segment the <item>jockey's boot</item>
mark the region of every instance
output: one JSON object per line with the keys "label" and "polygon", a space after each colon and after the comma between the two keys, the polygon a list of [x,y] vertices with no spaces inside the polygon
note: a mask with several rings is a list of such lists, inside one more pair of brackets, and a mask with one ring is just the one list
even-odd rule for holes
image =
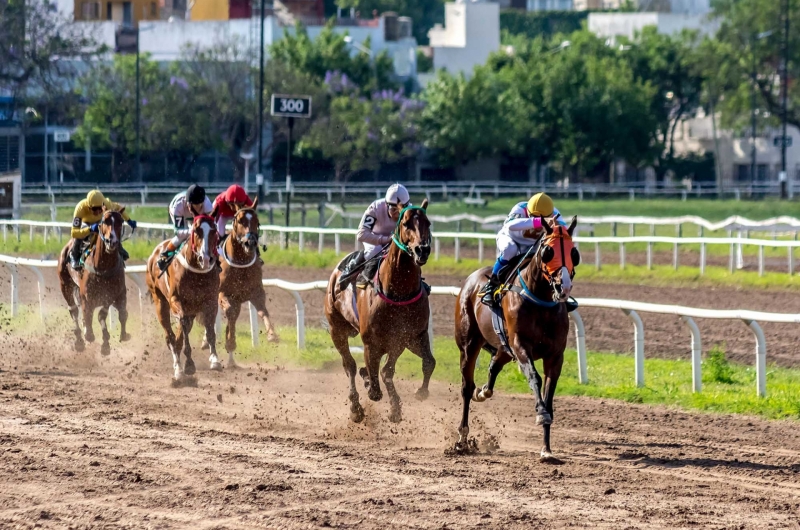
{"label": "jockey's boot", "polygon": [[79,240],[73,240],[73,243],[69,253],[69,262],[72,269],[77,271],[81,269],[80,259],[82,247],[82,242]]}
{"label": "jockey's boot", "polygon": [[495,298],[495,292],[499,287],[501,282],[498,276],[494,274],[492,274],[487,282],[478,294],[482,295],[481,302],[486,305],[490,307],[494,307],[496,303]]}
{"label": "jockey's boot", "polygon": [[356,281],[356,287],[360,289],[365,289],[370,283],[376,275],[381,260],[376,257],[367,262]]}
{"label": "jockey's boot", "polygon": [[170,240],[166,246],[161,252],[157,261],[157,265],[160,271],[163,272],[166,270],[176,249],[172,242]]}
{"label": "jockey's boot", "polygon": [[364,261],[364,252],[359,252],[347,263],[340,275],[338,283],[341,288],[343,289],[347,287],[351,281],[354,273]]}
{"label": "jockey's boot", "polygon": [[123,248],[123,247],[120,243],[119,250],[119,254],[123,261],[127,261],[130,257],[130,256],[127,250]]}

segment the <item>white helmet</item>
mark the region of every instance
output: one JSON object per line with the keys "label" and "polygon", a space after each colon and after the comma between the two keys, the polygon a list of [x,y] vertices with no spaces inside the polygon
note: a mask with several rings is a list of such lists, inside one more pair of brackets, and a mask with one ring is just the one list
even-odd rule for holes
{"label": "white helmet", "polygon": [[410,196],[408,190],[401,184],[393,184],[388,189],[386,193],[385,200],[387,204],[395,205],[399,202],[403,205],[410,203]]}

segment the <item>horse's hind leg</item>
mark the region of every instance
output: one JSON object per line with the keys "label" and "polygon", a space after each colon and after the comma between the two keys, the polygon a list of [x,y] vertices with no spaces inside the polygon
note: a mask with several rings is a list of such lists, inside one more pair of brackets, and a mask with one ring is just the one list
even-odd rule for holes
{"label": "horse's hind leg", "polygon": [[109,310],[109,306],[100,306],[98,313],[98,319],[102,333],[101,355],[106,356],[110,355],[110,346],[109,342],[110,338],[110,334],[108,330],[107,321]]}
{"label": "horse's hind leg", "polygon": [[183,371],[180,364],[180,353],[176,341],[176,337],[172,329],[172,325],[170,315],[170,309],[168,301],[159,291],[155,291],[153,298],[156,306],[156,312],[157,318],[164,331],[165,335],[166,343],[173,357],[174,381],[179,382],[183,376]]}
{"label": "horse's hind leg", "polygon": [[74,351],[81,352],[85,350],[85,343],[82,335],[82,331],[80,325],[80,319],[79,294],[77,288],[72,285],[67,285],[62,278],[61,288],[63,296],[67,302],[70,315],[75,325],[74,330],[75,340],[73,344]]}
{"label": "horse's hind leg", "polygon": [[552,452],[550,446],[550,432],[552,420],[554,416],[553,411],[553,401],[557,384],[563,365],[563,353],[555,358],[548,358],[543,361],[544,366],[543,369],[545,377],[544,386],[544,400],[547,412],[551,419],[551,423],[543,423],[543,429],[544,445],[539,456],[543,460],[547,460],[552,458]]}
{"label": "horse's hind leg", "polygon": [[117,309],[120,323],[120,342],[125,342],[131,340],[131,335],[127,333],[127,322],[128,318],[127,301],[127,293],[123,289],[122,293],[112,305]]}
{"label": "horse's hind leg", "polygon": [[393,383],[393,379],[395,372],[395,368],[397,360],[400,356],[403,350],[397,352],[393,352],[389,354],[386,362],[381,371],[381,375],[388,394],[390,399],[391,410],[389,420],[394,423],[399,423],[402,419],[402,406],[400,397]]}
{"label": "horse's hind leg", "polygon": [[95,338],[92,320],[94,312],[95,306],[89,303],[87,299],[81,296],[81,309],[83,314],[84,334],[84,338],[86,342],[94,342]]}
{"label": "horse's hind leg", "polygon": [[351,353],[348,341],[350,325],[336,312],[330,319],[330,334],[335,347],[341,356],[344,369],[350,380],[350,391],[348,396],[350,403],[350,420],[356,423],[360,423],[364,418],[364,410],[359,401],[359,396],[356,385],[357,366],[356,362]]}
{"label": "horse's hind leg", "polygon": [[497,377],[502,370],[504,366],[512,360],[512,357],[503,349],[501,349],[493,356],[488,369],[488,382],[479,390],[475,394],[475,401],[482,402],[492,397]]}
{"label": "horse's hind leg", "polygon": [[379,382],[380,361],[382,356],[381,352],[376,348],[370,346],[370,340],[362,335],[364,350],[365,367],[360,370],[360,374],[364,381],[365,386],[368,390],[368,396],[371,401],[380,401],[383,397]]}
{"label": "horse's hind leg", "polygon": [[423,401],[428,398],[429,394],[428,388],[431,377],[436,365],[436,361],[432,353],[428,331],[426,328],[409,346],[409,350],[422,359],[423,382],[420,388],[415,392],[415,396],[418,400]]}
{"label": "horse's hind leg", "polygon": [[454,448],[457,453],[469,452],[468,434],[469,436],[469,412],[470,402],[473,396],[476,386],[474,380],[474,375],[475,367],[482,344],[482,340],[475,337],[471,338],[466,338],[459,344],[460,354],[460,367],[462,375],[462,399],[463,403],[462,420],[458,430],[459,436]]}
{"label": "horse's hind leg", "polygon": [[262,288],[261,290],[254,291],[251,301],[258,314],[259,318],[261,318],[267,331],[267,341],[273,343],[278,343],[280,339],[270,319],[268,311],[266,307],[266,295]]}
{"label": "horse's hind leg", "polygon": [[237,304],[232,304],[229,302],[225,310],[226,321],[225,334],[225,346],[228,357],[228,362],[231,366],[235,365],[234,354],[237,346],[236,335],[236,322],[240,314],[241,309],[241,305]]}
{"label": "horse's hind leg", "polygon": [[[178,346],[182,346],[182,352],[185,357],[184,372],[187,376],[193,376],[196,372],[196,367],[191,355],[191,348],[189,340],[189,334],[193,326],[194,318],[189,316],[184,316],[180,318],[180,329],[176,341]],[[211,337],[209,337],[209,344],[212,345]]]}
{"label": "horse's hind leg", "polygon": [[[206,337],[210,351],[209,362],[211,370],[220,371],[224,368],[219,359],[216,350],[216,331],[215,326],[218,307],[216,303],[210,305],[213,310],[208,310],[203,313],[200,320],[204,328],[204,336]],[[231,361],[233,360],[232,353],[229,353],[231,367],[236,365]]]}

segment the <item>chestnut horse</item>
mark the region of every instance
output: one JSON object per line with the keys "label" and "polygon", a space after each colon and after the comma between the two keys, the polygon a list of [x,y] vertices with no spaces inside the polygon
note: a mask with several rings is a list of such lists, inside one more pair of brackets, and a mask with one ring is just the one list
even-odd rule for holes
{"label": "chestnut horse", "polygon": [[[165,333],[167,345],[173,356],[174,382],[180,384],[188,376],[195,375],[196,368],[191,356],[189,337],[195,317],[204,326],[211,350],[209,361],[212,369],[222,368],[216,353],[216,337],[214,328],[217,311],[217,297],[219,290],[219,268],[217,262],[218,233],[213,218],[204,215],[195,217],[189,237],[176,254],[163,275],[157,265],[158,258],[167,241],[163,242],[156,247],[147,262],[146,281],[157,310],[157,317]],[[179,321],[179,328],[177,336],[173,331],[170,318],[171,314]],[[186,358],[184,369],[180,363],[181,351]]]}
{"label": "chestnut horse", "polygon": [[[61,292],[69,307],[69,311],[75,324],[74,332],[75,336],[74,349],[79,352],[84,350],[85,342],[93,342],[95,337],[92,327],[92,320],[95,309],[99,307],[98,318],[102,331],[103,342],[101,348],[101,355],[110,355],[109,333],[107,326],[109,307],[113,305],[118,311],[120,323],[120,341],[128,341],[131,337],[126,331],[127,317],[127,293],[125,281],[124,263],[119,253],[123,228],[122,212],[105,211],[99,223],[96,239],[85,261],[83,269],[78,271],[72,269],[69,264],[69,253],[72,245],[82,243],[73,239],[66,244],[59,255],[58,268]],[[82,312],[85,333],[82,337],[78,311]]]}
{"label": "chestnut horse", "polygon": [[[455,339],[461,355],[463,414],[455,450],[460,453],[469,449],[468,426],[470,399],[481,402],[492,396],[496,379],[505,364],[516,359],[535,397],[536,424],[543,426],[544,444],[539,457],[544,461],[551,459],[550,426],[553,420],[553,399],[562,368],[569,327],[567,304],[572,287],[574,268],[580,261],[580,255],[573,245],[571,237],[578,220],[574,217],[568,229],[558,225],[554,228],[542,220],[546,233],[531,259],[522,261],[519,269],[507,282],[505,289],[512,292],[504,296],[500,304],[505,323],[508,351],[494,330],[492,319],[492,309],[481,303],[479,293],[490,271],[488,267],[477,270],[467,278],[458,296],[455,311]],[[489,368],[488,383],[475,394],[474,369],[482,347],[493,353]],[[544,384],[534,365],[534,360],[543,359]]]}
{"label": "chestnut horse", "polygon": [[[393,383],[397,359],[407,348],[422,359],[423,383],[416,393],[418,400],[427,399],[429,381],[436,364],[431,349],[428,332],[430,311],[427,291],[421,276],[421,268],[427,261],[430,254],[431,233],[426,211],[428,201],[424,200],[421,207],[410,206],[402,209],[392,241],[385,257],[381,262],[372,285],[364,289],[357,289],[352,285],[342,290],[339,285],[341,263],[332,273],[327,289],[324,308],[333,342],[342,357],[344,368],[350,379],[350,419],[355,422],[363,421],[364,413],[356,386],[356,363],[350,351],[348,338],[361,334],[364,347],[365,366],[359,371],[371,400],[378,401],[383,398],[378,379],[379,370],[391,401],[390,422],[402,421],[401,401]],[[389,357],[381,370],[379,365],[384,355]]]}
{"label": "chestnut horse", "polygon": [[235,365],[233,355],[236,348],[236,321],[239,316],[242,303],[249,302],[255,307],[267,330],[267,341],[278,342],[279,338],[270,320],[266,305],[266,296],[262,283],[262,265],[258,253],[259,221],[256,211],[257,198],[251,207],[238,209],[233,219],[232,228],[222,248],[221,264],[222,270],[220,278],[219,305],[224,312],[227,322],[225,333],[226,339],[225,345],[230,366]]}

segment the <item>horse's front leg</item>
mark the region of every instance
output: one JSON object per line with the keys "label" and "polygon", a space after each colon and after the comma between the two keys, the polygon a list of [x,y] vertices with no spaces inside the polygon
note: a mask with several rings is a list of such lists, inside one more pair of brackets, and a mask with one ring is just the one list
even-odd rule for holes
{"label": "horse's front leg", "polygon": [[546,358],[543,362],[543,371],[545,376],[544,385],[544,400],[546,409],[551,419],[551,423],[542,423],[543,431],[544,445],[539,456],[543,460],[548,460],[553,458],[552,452],[550,446],[550,434],[551,424],[554,417],[553,402],[558,380],[560,376],[563,364],[563,353],[555,357]]}
{"label": "horse's front leg", "polygon": [[415,338],[409,346],[410,351],[421,358],[422,362],[423,380],[421,387],[415,392],[415,396],[418,400],[423,401],[427,399],[429,395],[429,382],[436,365],[436,359],[433,357],[428,330],[426,329]]}
{"label": "horse's front leg", "polygon": [[[204,334],[207,340],[210,351],[209,361],[211,370],[218,371],[222,370],[223,366],[218,357],[216,349],[216,331],[215,326],[218,308],[216,300],[209,304],[203,314],[201,320],[203,324],[205,332]],[[232,368],[235,364],[231,363]],[[232,355],[230,355],[231,359],[232,362]]]}
{"label": "horse's front leg", "polygon": [[123,289],[121,294],[113,304],[113,306],[117,309],[120,323],[120,342],[126,342],[131,339],[131,335],[127,333],[127,322],[129,314],[127,308],[127,292]]}
{"label": "horse's front leg", "polygon": [[497,377],[505,365],[512,360],[512,358],[505,349],[500,349],[491,359],[488,370],[488,381],[475,395],[475,401],[482,402],[492,397]]}
{"label": "horse's front leg", "polygon": [[187,376],[193,376],[196,372],[196,367],[191,355],[192,350],[190,345],[189,336],[193,326],[194,318],[189,316],[184,316],[179,320],[180,326],[180,330],[177,339],[177,343],[182,346],[182,352],[185,357],[184,372]]}
{"label": "horse's front leg", "polygon": [[92,319],[94,315],[95,306],[88,301],[88,297],[81,296],[81,310],[83,315],[84,333],[84,338],[86,342],[94,342],[95,338],[93,327]]}
{"label": "horse's front leg", "polygon": [[226,326],[225,329],[225,346],[228,357],[228,361],[229,365],[235,365],[234,354],[237,346],[236,335],[236,323],[241,311],[241,306],[238,304],[232,304],[229,302],[222,307],[225,307]]}
{"label": "horse's front leg", "polygon": [[534,394],[536,402],[536,425],[545,425],[552,422],[552,417],[548,411],[542,396],[541,390],[542,386],[542,379],[539,374],[534,365],[530,349],[517,343],[515,344],[514,338],[511,338],[513,352],[519,364],[521,370]]}
{"label": "horse's front leg", "polygon": [[363,379],[365,386],[368,390],[368,396],[371,401],[380,401],[382,398],[382,392],[380,387],[378,375],[380,370],[380,361],[382,356],[379,349],[370,345],[372,341],[363,337],[365,367],[362,367],[359,372]]}
{"label": "horse's front leg", "polygon": [[109,310],[109,306],[104,305],[100,307],[98,314],[98,320],[101,328],[102,336],[101,355],[106,356],[110,355],[110,346],[109,342],[110,338],[110,334],[108,330],[108,325],[107,321]]}
{"label": "horse's front leg", "polygon": [[391,411],[389,416],[389,420],[394,423],[399,423],[402,419],[402,406],[400,397],[393,383],[393,379],[395,372],[396,363],[403,350],[402,349],[398,352],[393,352],[388,355],[388,358],[381,371],[381,376],[390,398]]}

